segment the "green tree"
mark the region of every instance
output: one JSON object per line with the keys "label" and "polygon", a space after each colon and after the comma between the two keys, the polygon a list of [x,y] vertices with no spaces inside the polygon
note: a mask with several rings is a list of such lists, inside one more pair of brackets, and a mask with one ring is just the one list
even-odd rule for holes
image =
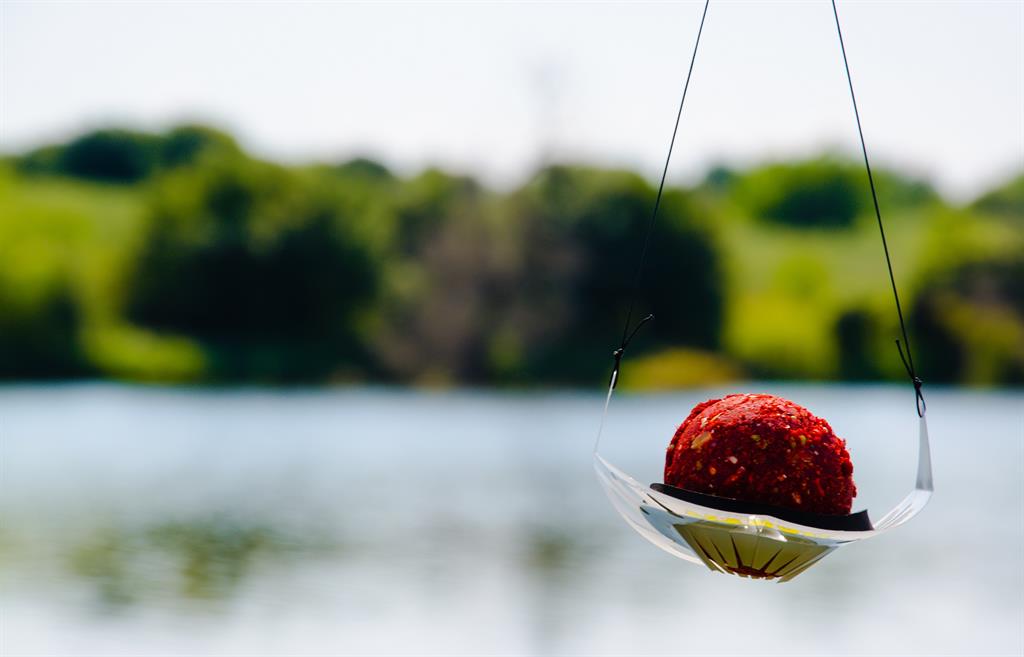
{"label": "green tree", "polygon": [[335,171],[342,176],[351,178],[360,179],[369,182],[389,182],[395,180],[395,177],[387,167],[377,161],[364,157],[358,157],[342,163],[335,167]]}
{"label": "green tree", "polygon": [[[775,223],[800,228],[847,228],[853,224],[858,215],[871,209],[870,191],[864,168],[856,163],[830,157],[825,157],[797,162],[768,164],[727,179],[728,188],[738,203],[754,216]],[[927,183],[880,169],[875,172],[876,187],[883,210],[926,204],[938,198]],[[721,175],[708,180],[721,186]]]}
{"label": "green tree", "polygon": [[377,289],[377,267],[360,225],[363,217],[342,211],[344,204],[322,180],[293,174],[274,166],[239,160],[189,169],[170,176],[162,183],[152,204],[150,226],[128,287],[126,308],[129,319],[148,327],[194,336],[210,349],[215,376],[235,379],[294,380],[323,378],[340,369],[366,366],[358,321]]}
{"label": "green tree", "polygon": [[929,380],[982,384],[1005,383],[1024,384],[1024,256],[1018,255],[960,264],[933,275],[917,296],[911,309],[910,320],[921,362],[921,371]]}
{"label": "green tree", "polygon": [[971,205],[975,209],[983,212],[1005,216],[1024,223],[1024,173],[1000,186],[985,193]]}
{"label": "green tree", "polygon": [[376,341],[377,353],[391,375],[407,381],[483,383],[491,380],[487,341],[503,302],[497,286],[502,274],[496,256],[497,246],[492,199],[477,182],[469,178],[449,175],[437,170],[429,170],[402,185],[396,196],[393,229],[388,257],[389,283],[381,308],[381,325]]}
{"label": "green tree", "polygon": [[167,133],[161,134],[120,129],[103,129],[84,134],[65,144],[49,145],[34,150],[17,159],[18,168],[25,173],[59,175],[111,183],[132,184],[147,178],[163,169],[191,165],[206,157],[233,157],[241,154],[241,150],[232,137],[215,129],[196,124],[187,124],[172,128]]}
{"label": "green tree", "polygon": [[159,163],[161,167],[170,168],[195,164],[203,157],[232,157],[241,155],[241,150],[237,143],[231,136],[209,127],[196,124],[187,124],[173,128],[160,138],[159,149]]}
{"label": "green tree", "polygon": [[541,300],[532,322],[545,326],[526,364],[526,376],[553,380],[594,381],[608,371],[611,351],[617,346],[631,299],[636,292],[635,320],[654,312],[657,320],[646,328],[635,349],[642,350],[645,345],[687,345],[712,349],[717,347],[722,318],[723,281],[712,233],[697,219],[700,211],[689,196],[674,189],[666,192],[647,254],[647,260],[639,286],[633,286],[645,230],[655,202],[655,190],[636,174],[558,166],[543,170],[517,195],[524,252],[520,283],[528,303]]}

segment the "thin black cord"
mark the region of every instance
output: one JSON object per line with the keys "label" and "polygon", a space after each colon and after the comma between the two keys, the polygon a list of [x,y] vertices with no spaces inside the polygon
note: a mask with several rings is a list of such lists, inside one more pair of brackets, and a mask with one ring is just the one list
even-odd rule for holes
{"label": "thin black cord", "polygon": [[649,321],[654,319],[654,315],[647,315],[630,333],[630,326],[642,278],[643,269],[656,219],[662,198],[668,170],[677,135],[682,112],[693,71],[701,36],[709,6],[710,0],[706,0],[702,15],[677,113],[671,138],[652,213],[646,227],[644,240],[634,279],[627,315],[619,348],[613,354],[615,364],[612,374],[612,385],[617,384],[617,376],[623,352],[639,328]]}
{"label": "thin black cord", "polygon": [[906,346],[905,353],[899,339],[895,341],[902,362],[914,386],[916,407],[919,416],[923,417],[926,410],[926,406],[922,391],[922,381],[917,375],[913,360],[903,314],[895,280],[874,181],[870,165],[846,52],[835,0],[831,0],[841,50],[861,146],[876,218],[880,233],[893,295],[898,316],[903,342]]}

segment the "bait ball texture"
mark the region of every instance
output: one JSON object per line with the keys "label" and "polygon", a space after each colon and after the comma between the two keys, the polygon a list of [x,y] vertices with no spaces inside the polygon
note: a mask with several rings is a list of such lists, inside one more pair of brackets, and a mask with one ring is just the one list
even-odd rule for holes
{"label": "bait ball texture", "polygon": [[735,394],[698,404],[677,430],[667,450],[664,482],[675,487],[706,494],[821,514],[848,515],[857,490],[852,476],[853,466],[844,441],[835,435],[828,423],[797,404],[777,396],[761,394]]}

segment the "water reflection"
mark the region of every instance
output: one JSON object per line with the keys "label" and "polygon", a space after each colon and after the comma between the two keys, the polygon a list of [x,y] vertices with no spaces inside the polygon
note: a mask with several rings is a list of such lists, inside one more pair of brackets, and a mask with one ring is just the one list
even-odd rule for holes
{"label": "water reflection", "polygon": [[277,567],[302,557],[311,551],[326,552],[336,547],[322,542],[314,544],[300,536],[291,536],[271,526],[233,518],[228,513],[186,520],[169,520],[141,526],[102,526],[70,548],[67,559],[71,572],[86,579],[94,585],[98,602],[108,606],[132,605],[148,598],[164,598],[172,594],[190,599],[215,601],[235,595],[246,577],[258,566]]}
{"label": "water reflection", "polygon": [[[687,635],[686,651],[717,652],[740,618],[745,634],[761,637],[765,654],[1019,653],[1024,578],[1019,559],[1021,527],[1004,519],[1021,516],[1021,437],[1021,393],[935,393],[930,397],[938,491],[931,507],[905,529],[841,551],[792,583],[774,586],[715,575],[656,551],[621,523],[594,480],[589,457],[598,396],[421,395],[375,391],[332,393],[182,392],[99,387],[0,391],[5,426],[0,501],[0,604],[4,619],[3,654],[92,655],[337,654],[653,654],[680,651],[679,636]],[[884,508],[903,494],[912,477],[916,444],[895,441],[904,418],[913,433],[915,417],[889,389],[813,389],[787,390],[845,429],[852,442],[863,507]],[[683,396],[624,398],[610,426],[629,430],[614,459],[639,475],[655,479],[673,418],[707,392]],[[948,518],[974,518],[971,531],[949,532]],[[985,435],[965,444],[979,418],[984,418]],[[895,426],[891,435],[874,435],[871,427]]]}

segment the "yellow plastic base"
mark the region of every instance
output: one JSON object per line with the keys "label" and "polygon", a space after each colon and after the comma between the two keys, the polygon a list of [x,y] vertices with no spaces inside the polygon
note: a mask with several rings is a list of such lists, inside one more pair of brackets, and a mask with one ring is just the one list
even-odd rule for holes
{"label": "yellow plastic base", "polygon": [[797,536],[779,535],[772,537],[766,535],[737,532],[735,526],[705,521],[674,524],[674,528],[703,562],[713,571],[758,579],[789,581],[807,569],[835,548]]}

